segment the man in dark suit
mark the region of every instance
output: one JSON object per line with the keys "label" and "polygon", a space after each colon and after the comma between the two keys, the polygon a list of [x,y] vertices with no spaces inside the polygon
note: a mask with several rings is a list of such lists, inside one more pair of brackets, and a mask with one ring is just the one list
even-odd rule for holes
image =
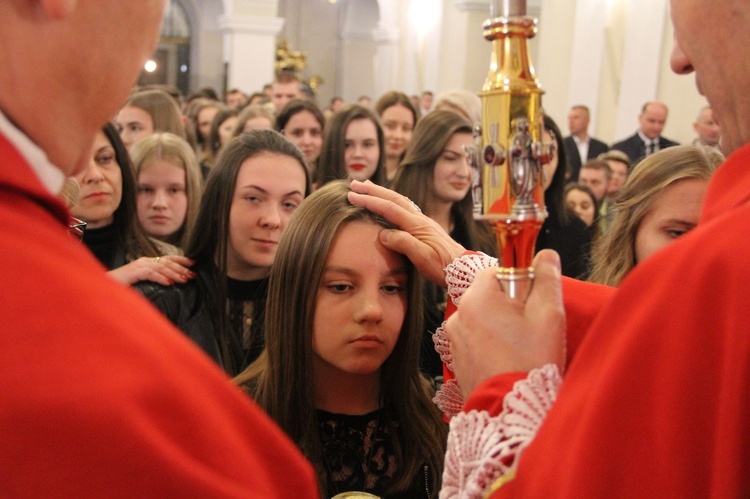
{"label": "man in dark suit", "polygon": [[667,106],[660,102],[655,101],[645,103],[638,118],[640,127],[634,135],[612,145],[612,149],[620,150],[626,153],[631,160],[631,165],[634,165],[643,158],[653,153],[671,146],[679,145],[679,143],[661,136],[666,120],[668,112]]}
{"label": "man in dark suit", "polygon": [[567,137],[563,140],[568,165],[568,171],[567,180],[577,182],[581,165],[590,159],[594,159],[600,154],[607,152],[609,148],[607,144],[588,135],[588,128],[590,120],[590,113],[588,107],[581,105],[577,105],[572,107],[568,115],[568,125],[571,135]]}

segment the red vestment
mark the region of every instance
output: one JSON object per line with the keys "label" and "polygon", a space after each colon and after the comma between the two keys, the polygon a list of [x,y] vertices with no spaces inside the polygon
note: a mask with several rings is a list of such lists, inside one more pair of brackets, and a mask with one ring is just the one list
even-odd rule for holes
{"label": "red vestment", "polygon": [[[491,497],[750,497],[750,311],[746,300],[750,295],[750,259],[744,249],[750,234],[750,144],[735,152],[717,171],[706,194],[699,226],[635,268],[595,319],[569,365],[555,403],[531,443],[521,455],[516,477],[496,491]],[[469,398],[465,410],[485,410],[497,415],[503,398],[519,373],[511,373],[486,380]],[[573,294],[565,302],[577,301]]]}
{"label": "red vestment", "polygon": [[0,301],[3,313],[0,340],[0,476],[0,496],[7,497],[318,497],[315,475],[294,444],[183,335],[164,320],[142,297],[106,276],[104,268],[67,231],[68,210],[47,191],[15,148],[0,134]]}

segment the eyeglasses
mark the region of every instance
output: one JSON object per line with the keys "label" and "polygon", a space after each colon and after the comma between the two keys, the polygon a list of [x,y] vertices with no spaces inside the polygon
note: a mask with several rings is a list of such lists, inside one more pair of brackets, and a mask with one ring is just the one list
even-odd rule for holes
{"label": "eyeglasses", "polygon": [[69,234],[78,240],[82,240],[87,223],[81,220],[71,216],[69,219],[68,228]]}

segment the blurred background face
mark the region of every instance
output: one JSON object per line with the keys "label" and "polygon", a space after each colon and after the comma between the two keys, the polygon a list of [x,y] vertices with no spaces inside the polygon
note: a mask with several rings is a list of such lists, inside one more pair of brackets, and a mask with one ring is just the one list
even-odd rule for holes
{"label": "blurred background face", "polygon": [[344,104],[344,100],[340,98],[338,98],[333,100],[330,107],[332,111],[336,111]]}
{"label": "blurred background face", "polygon": [[247,102],[248,98],[243,93],[239,92],[233,92],[228,94],[226,99],[226,103],[228,107],[233,108],[238,108],[244,106]]}
{"label": "blurred background face", "polygon": [[655,104],[649,104],[639,117],[639,122],[642,133],[651,140],[658,138],[661,134],[665,125],[667,114],[667,110],[664,106]]}
{"label": "blurred background face", "polygon": [[115,210],[119,207],[122,196],[122,177],[120,167],[116,160],[114,149],[104,133],[98,132],[92,147],[90,160],[86,168],[74,176],[80,185],[80,195],[77,203],[71,210],[73,215],[87,223],[87,229],[101,228],[113,223]]}
{"label": "blurred background face", "polygon": [[345,142],[344,161],[348,178],[353,180],[364,181],[370,179],[374,174],[377,169],[380,155],[376,125],[370,119],[355,119],[348,124],[345,134]]}
{"label": "blurred background face", "polygon": [[380,116],[384,134],[386,155],[389,157],[398,158],[403,154],[412,138],[414,123],[414,115],[409,109],[399,104],[386,108]]}
{"label": "blurred background face", "polygon": [[586,192],[576,189],[571,189],[566,195],[566,203],[568,207],[574,211],[579,218],[581,218],[589,227],[593,222],[596,214],[595,211],[595,202]]}
{"label": "blurred background face", "polygon": [[698,179],[684,179],[673,183],[654,199],[652,206],[641,222],[636,232],[635,245],[635,256],[637,262],[641,262],[657,251],[692,229],[697,225],[699,219],[701,204],[709,181]]}
{"label": "blurred background face", "polygon": [[116,124],[120,132],[120,136],[128,151],[135,142],[154,133],[154,126],[153,119],[148,112],[140,108],[132,106],[126,106],[120,110],[115,119]]}
{"label": "blurred background face", "polygon": [[471,185],[471,171],[466,159],[464,148],[472,145],[472,135],[468,133],[455,133],[450,139],[435,164],[433,175],[433,196],[437,201],[454,203],[462,200],[466,195]]}
{"label": "blurred background face", "polygon": [[572,108],[568,115],[568,127],[571,135],[576,135],[586,133],[589,123],[589,115],[584,109],[578,108]]}
{"label": "blurred background face", "polygon": [[301,91],[299,82],[292,81],[287,83],[275,82],[272,85],[271,96],[271,100],[275,106],[278,112],[290,101],[294,99],[302,98],[304,97]]}
{"label": "blurred background face", "polygon": [[138,175],[137,202],[137,212],[140,225],[148,235],[161,239],[171,236],[182,228],[188,208],[188,201],[186,189],[186,174],[183,168],[162,159],[154,159],[142,167]]}
{"label": "blurred background face", "polygon": [[283,131],[284,135],[302,151],[308,163],[312,165],[320,156],[323,139],[323,130],[321,125],[311,111],[303,110],[293,115],[287,123]]}
{"label": "blurred background face", "polygon": [[628,174],[628,165],[618,161],[612,160],[607,160],[607,162],[610,167],[612,173],[607,189],[607,194],[611,197],[615,195],[626,182]]}
{"label": "blurred background face", "polygon": [[223,146],[231,140],[234,128],[236,124],[237,120],[237,116],[230,116],[219,126],[218,131],[219,138],[221,146]]}
{"label": "blurred background face", "polygon": [[698,119],[694,125],[694,129],[700,140],[703,144],[711,146],[718,146],[721,133],[721,129],[718,123],[714,121],[711,108],[706,108],[701,113]]}
{"label": "blurred background face", "polygon": [[579,175],[579,182],[589,187],[596,197],[598,201],[602,201],[607,193],[608,183],[604,169],[586,168],[581,168]]}
{"label": "blurred background face", "polygon": [[243,128],[243,132],[247,132],[253,130],[273,130],[273,123],[267,117],[263,116],[257,116],[251,118],[246,121]]}
{"label": "blurred background face", "polygon": [[362,107],[371,108],[372,106],[372,102],[370,98],[366,96],[361,96],[357,101],[358,104],[364,106]]}
{"label": "blurred background face", "polygon": [[207,140],[209,136],[212,122],[219,110],[218,107],[209,106],[204,108],[198,113],[197,118],[197,125],[198,131],[201,137],[205,140]]}

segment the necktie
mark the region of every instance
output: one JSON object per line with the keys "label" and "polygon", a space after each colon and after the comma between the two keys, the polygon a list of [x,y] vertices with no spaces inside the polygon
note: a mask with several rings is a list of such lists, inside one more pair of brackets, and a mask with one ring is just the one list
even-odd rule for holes
{"label": "necktie", "polygon": [[655,141],[647,141],[646,144],[646,156],[648,156],[655,152],[657,147],[657,142]]}

